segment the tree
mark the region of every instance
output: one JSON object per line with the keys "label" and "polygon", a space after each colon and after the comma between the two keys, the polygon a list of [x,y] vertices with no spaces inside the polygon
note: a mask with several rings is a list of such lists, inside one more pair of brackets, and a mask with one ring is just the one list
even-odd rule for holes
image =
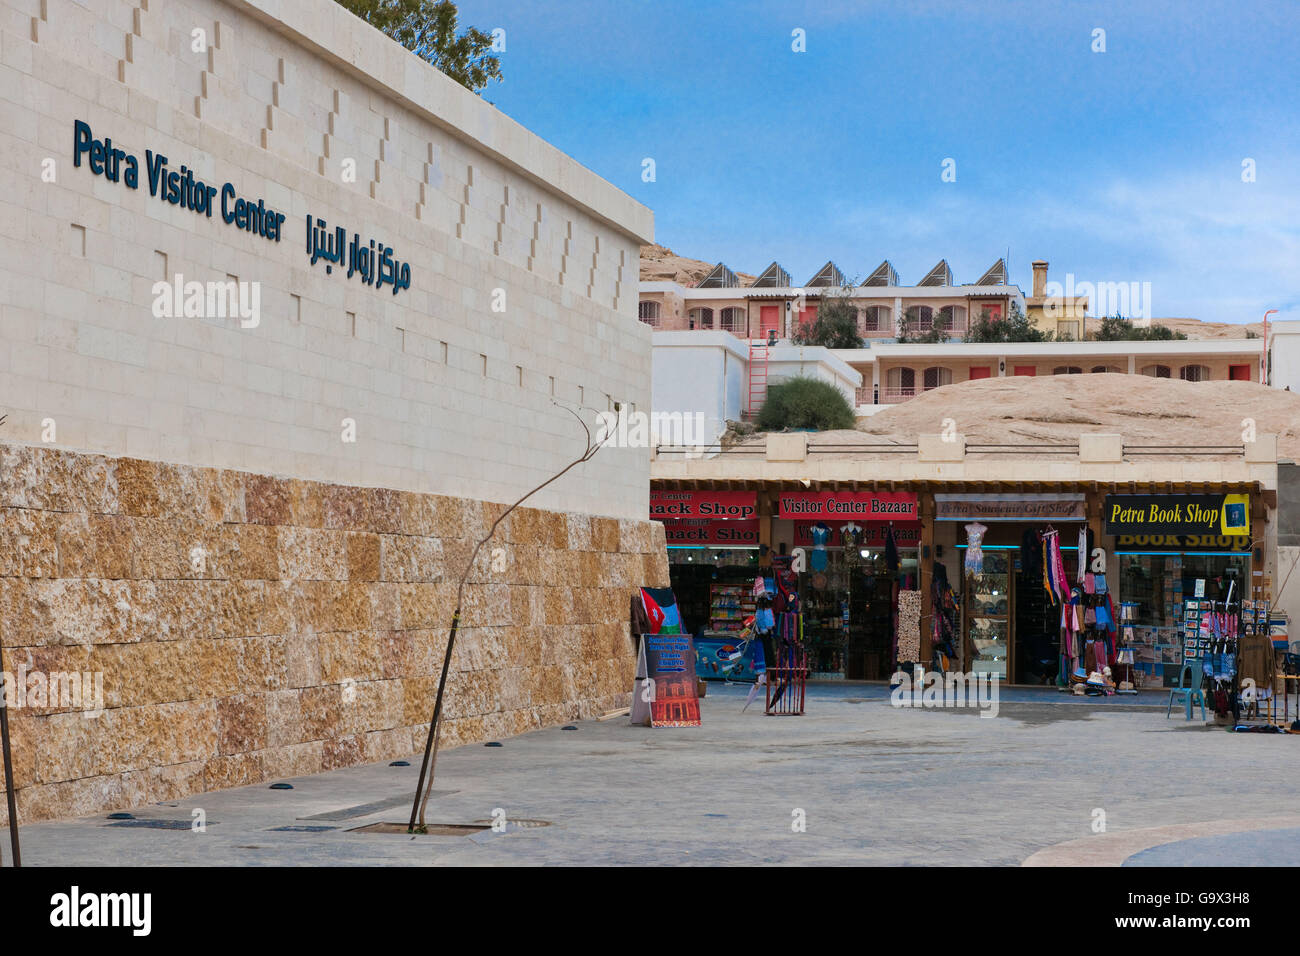
{"label": "tree", "polygon": [[848,400],[840,390],[828,382],[805,377],[798,377],[771,384],[767,390],[767,395],[758,417],[758,428],[768,431],[777,431],[785,429],[810,429],[815,430],[852,429],[856,422],[854,411]]}
{"label": "tree", "polygon": [[1104,341],[1162,341],[1187,339],[1187,335],[1163,325],[1153,324],[1140,327],[1134,326],[1131,320],[1117,314],[1103,318],[1100,324],[1090,336],[1093,340]]}
{"label": "tree", "polygon": [[471,27],[462,34],[457,33],[457,9],[452,0],[336,0],[344,7],[473,92],[478,94],[491,81],[502,81],[499,58],[490,54],[494,37]]}
{"label": "tree", "polygon": [[864,346],[858,331],[858,311],[851,298],[852,284],[837,292],[824,298],[815,319],[805,326],[798,326],[791,337],[795,345],[818,346],[835,349],[858,349]]}
{"label": "tree", "polygon": [[1007,317],[994,317],[988,308],[982,309],[979,318],[972,322],[965,337],[966,342],[995,343],[1000,342],[1039,342],[1050,341],[1052,336],[1047,332],[1038,328],[1028,320],[1016,302],[1012,302]]}

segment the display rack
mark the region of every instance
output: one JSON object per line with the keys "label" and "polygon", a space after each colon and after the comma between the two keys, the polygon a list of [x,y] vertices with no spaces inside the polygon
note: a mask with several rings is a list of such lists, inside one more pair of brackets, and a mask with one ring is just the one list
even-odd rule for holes
{"label": "display rack", "polygon": [[708,632],[726,634],[740,631],[746,619],[756,613],[756,602],[752,594],[752,588],[741,585],[711,585],[710,590],[710,603]]}

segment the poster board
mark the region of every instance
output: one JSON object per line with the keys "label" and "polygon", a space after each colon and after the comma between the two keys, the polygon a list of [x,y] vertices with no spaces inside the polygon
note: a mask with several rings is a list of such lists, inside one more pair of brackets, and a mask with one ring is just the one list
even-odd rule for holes
{"label": "poster board", "polygon": [[650,724],[654,727],[687,727],[700,725],[700,716],[693,641],[689,634],[662,633],[642,635],[646,679],[640,697],[649,698]]}

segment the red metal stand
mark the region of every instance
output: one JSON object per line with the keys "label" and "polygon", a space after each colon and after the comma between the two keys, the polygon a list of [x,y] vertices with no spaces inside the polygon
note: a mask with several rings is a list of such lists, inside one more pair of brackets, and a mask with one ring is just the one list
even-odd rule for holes
{"label": "red metal stand", "polygon": [[766,692],[765,715],[803,715],[806,696],[807,662],[806,652],[801,644],[778,648],[776,665],[766,667]]}

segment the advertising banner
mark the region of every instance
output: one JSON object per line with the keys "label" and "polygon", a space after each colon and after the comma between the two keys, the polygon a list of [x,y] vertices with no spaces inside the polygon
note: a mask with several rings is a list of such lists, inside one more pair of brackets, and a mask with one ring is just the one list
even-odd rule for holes
{"label": "advertising banner", "polygon": [[676,518],[752,519],[757,517],[757,493],[752,491],[723,491],[703,490],[673,491],[651,490],[649,518],[661,520]]}
{"label": "advertising banner", "polygon": [[917,520],[917,500],[915,494],[904,492],[832,492],[795,492],[781,493],[778,517],[803,520],[825,519],[828,523],[836,520],[854,519],[863,521]]}
{"label": "advertising banner", "polygon": [[1085,500],[1082,494],[999,494],[985,495],[939,494],[935,496],[936,520],[996,522],[1003,521],[1086,521]]}
{"label": "advertising banner", "polygon": [[757,547],[759,535],[758,520],[671,519],[663,521],[667,544],[673,546],[708,545],[742,547]]}
{"label": "advertising banner", "polygon": [[1249,498],[1244,494],[1149,495],[1134,495],[1107,495],[1104,506],[1105,530],[1107,535],[1181,535],[1250,537]]}
{"label": "advertising banner", "polygon": [[642,635],[646,661],[646,683],[643,693],[649,697],[651,725],[655,727],[683,727],[700,725],[695,653],[691,635],[658,633]]}

